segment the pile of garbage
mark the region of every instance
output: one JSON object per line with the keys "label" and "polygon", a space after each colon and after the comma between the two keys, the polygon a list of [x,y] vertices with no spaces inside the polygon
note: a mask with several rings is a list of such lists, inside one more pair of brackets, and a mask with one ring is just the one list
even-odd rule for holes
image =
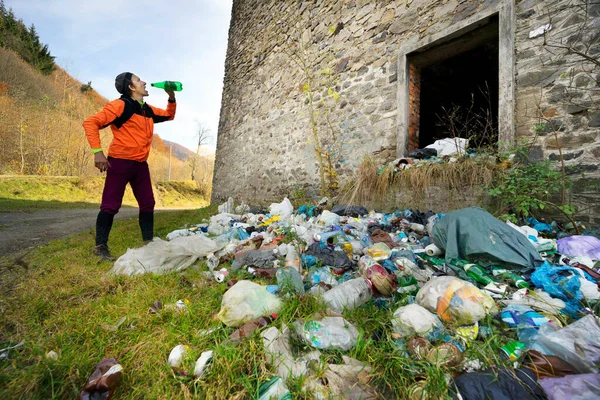
{"label": "pile of garbage", "polygon": [[[558,238],[552,226],[532,219],[522,226],[502,222],[481,208],[471,207],[444,214],[406,210],[387,213],[370,212],[361,206],[338,206],[325,210],[327,200],[295,209],[287,198],[263,210],[235,204],[230,198],[209,221],[171,232],[166,241],[157,238],[142,248],[130,250],[116,261],[111,273],[128,275],[181,271],[201,260],[208,266],[210,278],[228,287],[222,299],[218,320],[233,330],[229,341],[236,342],[259,331],[263,339],[265,351],[276,376],[261,387],[261,399],[289,397],[286,379],[304,376],[303,386],[317,398],[378,398],[377,391],[368,384],[375,370],[368,363],[344,356],[342,364],[320,364],[322,350],[346,352],[356,346],[361,335],[344,314],[371,301],[388,308],[400,299],[403,306],[390,310],[393,342],[396,354],[453,370],[448,386],[452,396],[472,399],[499,398],[598,398],[600,394],[600,321],[595,313],[600,295],[600,240],[594,236],[577,235]],[[513,333],[517,339],[496,350],[513,364],[485,370],[479,360],[465,357],[467,348],[489,335],[491,319]],[[278,328],[271,324],[286,301],[299,296],[316,296],[328,306],[325,313]],[[167,360],[179,373],[192,374],[182,366],[187,346],[176,346]],[[411,398],[439,398],[438,394],[425,393],[424,377],[410,388]],[[212,351],[207,351],[196,361],[195,376],[201,379],[213,356]],[[235,280],[241,271],[255,279]],[[300,353],[292,346],[301,341],[305,350]]]}

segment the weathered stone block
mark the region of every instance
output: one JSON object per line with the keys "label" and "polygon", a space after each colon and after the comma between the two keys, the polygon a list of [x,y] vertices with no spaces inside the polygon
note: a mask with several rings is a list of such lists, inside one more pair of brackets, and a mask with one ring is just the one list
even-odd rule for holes
{"label": "weathered stone block", "polygon": [[544,86],[554,81],[558,74],[558,69],[545,69],[541,70],[533,71],[526,72],[518,76],[518,85],[521,87],[540,86]]}
{"label": "weathered stone block", "polygon": [[528,10],[519,14],[518,17],[520,19],[526,19],[530,17],[535,14],[535,10],[531,9]]}
{"label": "weathered stone block", "polygon": [[576,164],[578,165],[567,166],[565,167],[565,171],[567,175],[576,175],[581,174],[585,172],[589,172],[598,170],[599,166],[596,164]]}
{"label": "weathered stone block", "polygon": [[[580,157],[584,152],[585,151],[577,151],[579,152],[567,153],[563,153],[562,158],[563,161],[567,161],[575,159]],[[561,159],[560,153],[553,153],[548,156],[549,160],[554,161],[560,161]]]}
{"label": "weathered stone block", "polygon": [[570,114],[576,114],[581,113],[587,111],[588,108],[584,106],[576,104],[568,104],[566,110],[567,113]]}
{"label": "weathered stone block", "polygon": [[591,113],[590,113],[588,117],[588,127],[600,127],[600,111],[595,111]]}
{"label": "weathered stone block", "polygon": [[560,148],[565,149],[575,149],[582,146],[587,144],[594,143],[597,135],[591,134],[581,134],[576,136],[571,134],[560,134],[558,137],[558,144],[555,137],[553,136],[546,138],[545,143],[546,148],[550,150],[556,150]]}

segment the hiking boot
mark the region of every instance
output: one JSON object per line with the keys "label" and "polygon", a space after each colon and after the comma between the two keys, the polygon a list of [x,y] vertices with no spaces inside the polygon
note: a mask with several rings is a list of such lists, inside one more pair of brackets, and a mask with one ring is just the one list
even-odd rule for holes
{"label": "hiking boot", "polygon": [[94,254],[100,257],[104,261],[115,261],[115,257],[111,255],[107,245],[105,244],[99,244],[101,245],[97,245],[94,249]]}

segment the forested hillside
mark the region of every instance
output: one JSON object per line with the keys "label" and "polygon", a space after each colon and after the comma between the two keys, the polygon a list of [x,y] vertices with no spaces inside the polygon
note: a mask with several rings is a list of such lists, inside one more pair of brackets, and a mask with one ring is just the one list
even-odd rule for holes
{"label": "forested hillside", "polygon": [[[42,44],[33,25],[29,28],[10,11],[5,8],[4,3],[0,0],[0,174],[26,175],[82,176],[99,175],[93,164],[93,158],[82,127],[83,120],[103,107],[107,100],[94,91],[92,82],[82,83],[70,76],[68,72],[55,64],[48,46]],[[210,186],[212,178],[212,160],[201,157],[181,160],[173,156],[169,164],[169,149],[156,134],[149,161],[152,177],[157,180],[167,180],[169,176],[173,180],[191,180],[193,168],[203,170],[201,176],[196,172],[196,180]],[[103,147],[107,147],[112,137],[110,129],[106,128],[101,133]]]}

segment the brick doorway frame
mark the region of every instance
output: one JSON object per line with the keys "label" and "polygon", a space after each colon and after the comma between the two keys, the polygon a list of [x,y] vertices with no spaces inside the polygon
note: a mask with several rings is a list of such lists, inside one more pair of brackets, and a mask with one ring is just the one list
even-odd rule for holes
{"label": "brick doorway frame", "polygon": [[515,91],[514,61],[515,33],[515,16],[512,1],[509,0],[498,4],[490,9],[476,14],[436,34],[421,40],[408,40],[406,45],[400,47],[398,61],[398,117],[397,156],[404,157],[411,150],[418,146],[418,124],[417,120],[419,116],[420,104],[419,88],[416,84],[420,79],[419,69],[411,61],[411,55],[425,52],[429,49],[449,43],[472,32],[485,25],[490,17],[498,14],[499,24],[499,48],[498,129],[498,141],[501,147],[508,148],[514,143],[515,131],[514,105]]}

